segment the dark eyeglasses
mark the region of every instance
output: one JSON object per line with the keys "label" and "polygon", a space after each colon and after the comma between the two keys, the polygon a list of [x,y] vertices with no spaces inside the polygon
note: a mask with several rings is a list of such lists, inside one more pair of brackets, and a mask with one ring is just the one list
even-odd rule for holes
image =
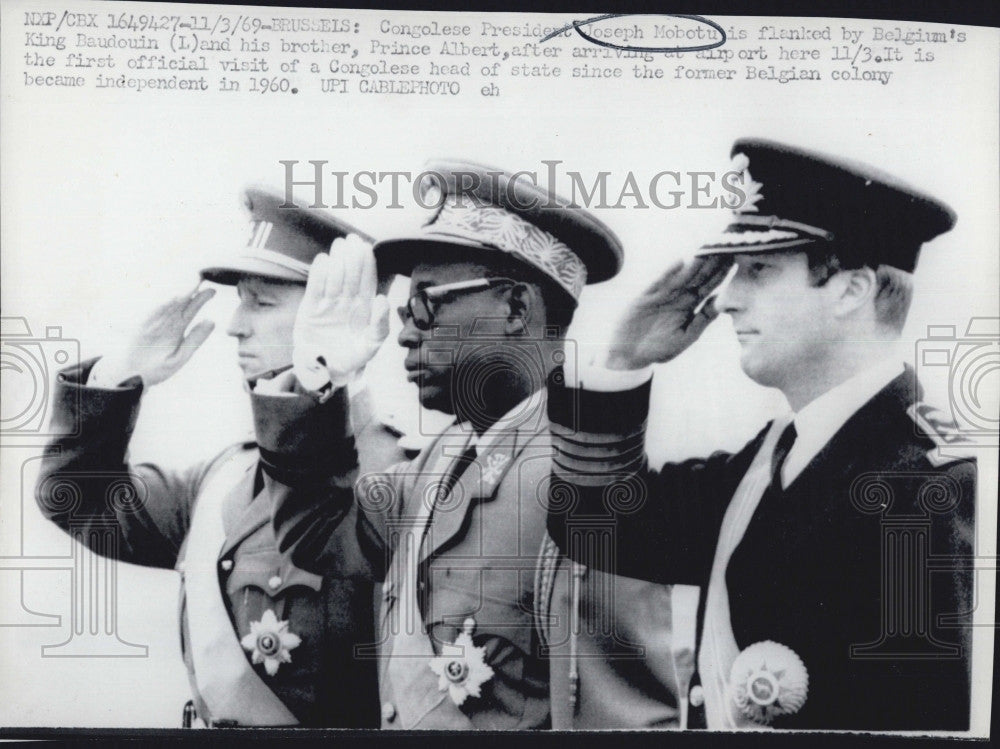
{"label": "dark eyeglasses", "polygon": [[419,330],[426,331],[431,329],[434,319],[442,304],[460,295],[489,289],[504,285],[513,285],[519,282],[506,278],[485,278],[426,287],[422,289],[408,299],[407,304],[398,308],[398,313],[404,325],[408,319],[412,319],[415,327]]}

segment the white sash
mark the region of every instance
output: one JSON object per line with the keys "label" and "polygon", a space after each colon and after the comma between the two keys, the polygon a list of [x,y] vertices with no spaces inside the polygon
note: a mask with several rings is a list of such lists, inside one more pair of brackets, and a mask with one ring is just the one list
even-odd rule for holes
{"label": "white sash", "polygon": [[704,695],[707,727],[712,730],[730,730],[740,728],[762,728],[740,712],[729,692],[729,678],[733,663],[739,652],[732,627],[725,576],[730,558],[742,539],[750,521],[771,479],[771,461],[778,438],[791,420],[790,416],[774,421],[758,452],[735,492],[723,518],[707,591],[702,641],[698,660],[698,664]]}
{"label": "white sash", "polygon": [[177,564],[183,574],[191,658],[198,691],[209,711],[212,721],[235,720],[240,725],[276,726],[297,725],[297,719],[253,670],[234,631],[220,586],[217,567],[225,536],[222,518],[222,505],[233,489],[258,462],[257,450],[239,450],[221,462],[203,483],[196,502],[187,539],[184,559]]}

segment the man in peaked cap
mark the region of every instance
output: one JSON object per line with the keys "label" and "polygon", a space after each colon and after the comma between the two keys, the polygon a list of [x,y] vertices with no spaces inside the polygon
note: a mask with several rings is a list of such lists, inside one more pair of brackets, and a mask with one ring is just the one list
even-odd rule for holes
{"label": "man in peaked cap", "polygon": [[[311,264],[322,266],[329,253],[367,253],[367,237],[331,215],[289,205],[280,196],[253,187],[244,193],[251,224],[250,240],[238,256],[203,270],[202,279],[236,287],[240,302],[226,331],[238,341],[239,363],[250,386],[256,436],[184,471],[170,471],[151,464],[126,465],[126,454],[144,390],[170,377],[187,361],[213,328],[206,320],[185,331],[214,291],[204,289],[168,302],[149,317],[120,359],[91,361],[59,373],[54,424],[75,418],[69,410],[79,403],[79,434],[56,438],[45,455],[36,495],[44,514],[100,554],[147,566],[178,569],[182,576],[181,624],[183,652],[193,692],[193,704],[185,708],[185,721],[212,726],[293,726],[374,727],[379,723],[375,666],[354,657],[354,647],[373,640],[373,573],[357,544],[350,488],[359,463],[354,438],[363,447],[365,471],[403,459],[393,437],[373,421],[365,390],[357,388],[351,401],[353,429],[342,421],[348,407],[344,389],[332,389],[324,368],[315,360],[339,344],[337,331],[329,329],[324,287],[306,284]],[[270,519],[273,505],[283,497],[304,493],[338,504],[344,511],[325,529],[341,556],[338,574],[320,576],[295,566],[278,553]],[[80,501],[72,507],[60,502],[60,487],[75,483]],[[114,546],[101,543],[101,529],[114,529]],[[382,338],[373,334],[368,344],[376,349]]]}
{"label": "man in peaked cap", "polygon": [[[921,401],[913,370],[891,357],[891,344],[899,338],[910,302],[911,278],[921,246],[952,227],[956,217],[947,206],[869,167],[767,141],[741,140],[732,152],[745,196],[723,236],[705,244],[695,261],[670,268],[624,315],[604,366],[580,371],[574,381],[549,385],[549,411],[556,450],[553,484],[575,488],[576,502],[551,503],[548,525],[550,536],[574,561],[633,579],[700,585],[695,676],[679,688],[681,725],[724,730],[758,727],[873,730],[967,730],[970,718],[970,628],[964,623],[972,608],[970,558],[974,547],[975,464]],[[716,308],[730,315],[740,343],[742,369],[753,381],[782,390],[792,411],[771,421],[742,451],[650,469],[643,453],[651,364],[670,361],[694,342],[716,314]],[[615,546],[609,554],[588,553],[586,523],[602,517]],[[734,265],[729,285],[710,298]]]}
{"label": "man in peaked cap", "polygon": [[[403,325],[397,341],[407,350],[405,366],[424,406],[454,415],[455,422],[413,460],[361,478],[356,489],[362,514],[359,533],[384,578],[377,643],[368,653],[378,659],[382,725],[386,729],[523,729],[549,726],[548,664],[539,651],[532,606],[537,555],[543,539],[551,450],[544,404],[546,376],[573,353],[563,340],[584,285],[612,277],[622,265],[622,248],[616,236],[594,217],[522,178],[465,162],[433,162],[423,185],[423,203],[437,208],[420,232],[375,243],[374,252],[381,270],[409,275],[411,297],[399,311]],[[275,513],[280,545],[290,547],[296,563],[322,570],[330,563],[320,531],[327,508],[288,501]]]}

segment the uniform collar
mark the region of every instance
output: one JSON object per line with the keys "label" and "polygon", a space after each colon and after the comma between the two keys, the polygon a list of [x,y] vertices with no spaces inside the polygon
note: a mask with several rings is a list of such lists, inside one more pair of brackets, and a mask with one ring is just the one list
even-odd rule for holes
{"label": "uniform collar", "polygon": [[[797,412],[789,415],[795,426],[797,436],[784,464],[781,473],[783,486],[787,487],[802,471],[856,412],[905,370],[900,361],[890,359],[883,361],[860,372],[816,398]],[[788,424],[785,418],[780,423]]]}

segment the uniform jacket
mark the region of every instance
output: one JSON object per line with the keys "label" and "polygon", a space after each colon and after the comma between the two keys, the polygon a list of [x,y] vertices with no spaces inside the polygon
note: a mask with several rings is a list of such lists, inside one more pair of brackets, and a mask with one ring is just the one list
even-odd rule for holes
{"label": "uniform jacket", "polygon": [[620,576],[572,562],[550,541],[542,547],[536,591],[537,618],[544,654],[548,656],[553,730],[624,728],[678,728],[680,686],[690,679],[694,654],[689,644],[674,637],[673,586]]}
{"label": "uniform jacket", "polygon": [[[55,438],[44,455],[36,493],[39,506],[47,517],[101,554],[144,566],[173,568],[182,557],[193,510],[202,486],[218,460],[238,450],[255,452],[260,460],[225,500],[222,517],[227,539],[219,556],[219,580],[237,637],[241,639],[269,608],[303,640],[273,677],[260,664],[253,668],[304,726],[376,726],[379,717],[374,666],[354,659],[353,647],[372,638],[373,569],[358,548],[355,535],[356,518],[350,488],[358,466],[354,441],[344,429],[345,397],[334,397],[321,407],[308,395],[289,397],[251,395],[257,441],[232,446],[216,457],[177,473],[148,463],[128,465],[126,452],[139,411],[142,383],[136,377],[111,390],[84,386],[94,361],[60,372],[55,393],[54,432],[79,414],[77,434]],[[300,568],[278,553],[271,518],[273,505],[283,497],[303,493],[337,507],[327,528],[342,558],[335,574],[321,575]],[[398,460],[394,438],[373,423],[358,424],[358,441],[365,445],[370,468]],[[182,583],[181,600],[182,647],[193,689],[195,684],[189,649],[189,626]],[[112,532],[114,547],[99,541],[101,529]],[[207,716],[207,708],[194,690],[199,716]]]}
{"label": "uniform jacket", "polygon": [[549,657],[552,728],[557,730],[627,728],[678,728],[679,685],[689,679],[694,654],[687,643],[682,648],[676,639],[672,604],[672,586],[620,576],[572,562],[550,540],[541,555],[537,591],[537,618],[543,641],[543,651]]}
{"label": "uniform jacket", "polygon": [[[800,656],[809,674],[808,697],[800,712],[775,719],[775,728],[885,730],[968,729],[970,704],[968,616],[973,609],[970,558],[974,548],[975,462],[946,457],[926,420],[914,416],[920,392],[909,367],[854,414],[786,489],[765,493],[729,563],[726,576],[733,630],[739,649],[767,639],[786,645]],[[766,430],[739,452],[649,469],[643,450],[650,383],[627,392],[599,393],[568,389],[553,381],[548,392],[555,447],[553,486],[569,484],[574,490],[573,501],[552,506],[547,525],[554,541],[577,561],[625,576],[664,583],[707,585],[722,517]],[[582,528],[602,525],[614,539],[614,551],[597,556],[582,549]]]}
{"label": "uniform jacket", "polygon": [[[406,660],[411,685],[401,690],[388,681],[386,653],[392,650],[381,625],[379,642],[368,651],[373,657],[383,656],[380,665],[383,727],[409,729],[522,729],[548,726],[548,664],[539,657],[538,640],[533,624],[533,595],[535,566],[545,531],[546,486],[551,468],[551,450],[543,399],[533,418],[525,418],[520,427],[504,432],[466,468],[453,488],[437,500],[419,556],[418,597],[424,637],[435,655],[454,641],[468,619],[474,620],[473,643],[485,649],[485,660],[495,675],[482,685],[480,697],[468,697],[460,707],[439,686],[439,676],[430,669],[428,656]],[[359,536],[372,562],[385,577],[379,623],[384,626],[397,605],[405,567],[395,554],[423,500],[434,497],[433,485],[442,478],[432,471],[444,449],[465,442],[467,437],[457,425],[441,434],[411,462],[402,463],[383,473],[365,476],[358,482]],[[306,569],[326,569],[338,563],[313,527],[324,514],[321,507],[294,504],[300,497],[289,498],[275,515],[281,549],[293,544],[292,558]]]}

